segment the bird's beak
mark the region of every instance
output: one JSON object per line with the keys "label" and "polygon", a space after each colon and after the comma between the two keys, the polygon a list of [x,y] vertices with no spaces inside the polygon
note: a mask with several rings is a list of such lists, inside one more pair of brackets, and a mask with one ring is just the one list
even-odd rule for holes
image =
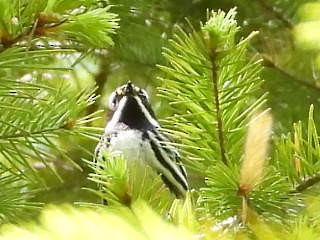
{"label": "bird's beak", "polygon": [[125,87],[124,89],[125,95],[134,95],[134,91],[135,93],[133,86],[133,85],[130,80]]}

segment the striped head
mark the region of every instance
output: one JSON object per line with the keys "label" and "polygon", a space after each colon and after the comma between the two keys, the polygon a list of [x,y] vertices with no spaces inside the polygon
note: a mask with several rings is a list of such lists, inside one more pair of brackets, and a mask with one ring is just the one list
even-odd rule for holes
{"label": "striped head", "polygon": [[110,129],[116,126],[116,124],[124,124],[130,129],[137,129],[144,130],[160,127],[155,117],[155,115],[150,105],[149,99],[148,95],[146,91],[136,86],[129,81],[128,83],[117,88],[111,95],[109,99],[109,107],[112,112],[112,117],[110,122],[108,123],[107,128]]}

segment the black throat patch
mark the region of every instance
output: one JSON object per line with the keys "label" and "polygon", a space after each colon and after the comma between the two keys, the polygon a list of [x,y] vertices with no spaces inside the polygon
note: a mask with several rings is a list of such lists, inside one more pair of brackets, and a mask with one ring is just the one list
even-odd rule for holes
{"label": "black throat patch", "polygon": [[[119,122],[125,124],[131,129],[147,130],[155,128],[145,115],[135,98],[131,96],[127,96],[127,99],[125,104],[122,110],[120,115]],[[154,117],[153,111],[152,113],[151,111],[150,116]],[[146,110],[149,111],[148,107],[146,107]]]}

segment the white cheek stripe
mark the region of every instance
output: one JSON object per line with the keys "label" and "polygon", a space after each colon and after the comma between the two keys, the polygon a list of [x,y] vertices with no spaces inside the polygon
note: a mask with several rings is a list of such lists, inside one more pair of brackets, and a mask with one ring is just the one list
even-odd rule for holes
{"label": "white cheek stripe", "polygon": [[160,127],[159,123],[151,116],[149,112],[146,108],[141,101],[141,100],[138,96],[134,96],[134,97],[136,100],[142,111],[149,122],[156,127]]}
{"label": "white cheek stripe", "polygon": [[111,120],[110,121],[106,126],[105,130],[106,132],[112,130],[117,122],[119,121],[121,113],[122,113],[123,107],[124,107],[126,102],[128,98],[125,95],[120,101],[117,109],[113,115]]}

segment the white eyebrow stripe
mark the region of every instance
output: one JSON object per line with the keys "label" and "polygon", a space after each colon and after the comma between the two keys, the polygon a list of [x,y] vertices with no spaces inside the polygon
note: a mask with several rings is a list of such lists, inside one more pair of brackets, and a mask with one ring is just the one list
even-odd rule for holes
{"label": "white eyebrow stripe", "polygon": [[137,102],[141,109],[143,113],[147,119],[152,125],[156,127],[160,127],[159,123],[154,119],[146,108],[143,104],[141,100],[138,96],[134,96],[134,98]]}

